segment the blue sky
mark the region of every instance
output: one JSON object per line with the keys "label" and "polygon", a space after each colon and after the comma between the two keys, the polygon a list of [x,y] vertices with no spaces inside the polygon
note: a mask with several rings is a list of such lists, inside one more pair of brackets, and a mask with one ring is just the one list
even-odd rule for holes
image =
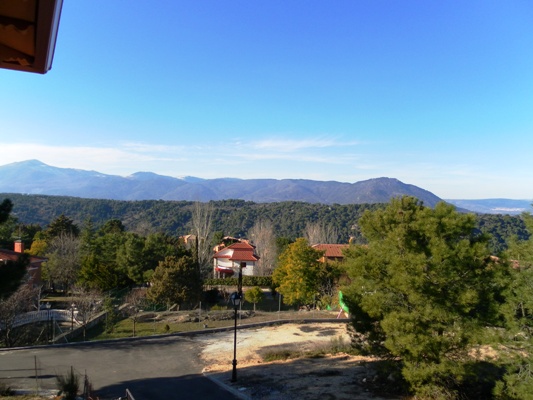
{"label": "blue sky", "polygon": [[177,176],[335,180],[347,183],[384,176],[422,187],[445,199],[502,197],[533,200],[533,3],[526,1],[312,1],[250,0],[234,1],[185,1],[65,0],[52,70],[43,76],[0,69],[0,137],[2,145],[1,165],[35,158],[53,166],[86,169],[124,176],[140,171]]}

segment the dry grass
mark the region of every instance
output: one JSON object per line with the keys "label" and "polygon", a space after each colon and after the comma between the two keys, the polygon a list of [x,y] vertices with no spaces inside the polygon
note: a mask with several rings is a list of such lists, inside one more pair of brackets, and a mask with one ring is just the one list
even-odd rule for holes
{"label": "dry grass", "polygon": [[[136,331],[135,336],[141,337],[162,334],[183,332],[234,326],[233,311],[218,310],[209,312],[203,311],[201,313],[188,311],[178,312],[145,313],[136,324]],[[335,318],[337,313],[333,311],[321,311],[301,312],[295,311],[269,312],[264,312],[258,311],[253,313],[248,310],[242,312],[242,316],[239,317],[238,325],[262,322],[269,322],[281,320],[298,319],[318,319]],[[117,323],[114,327],[112,332],[106,332],[101,329],[89,333],[89,340],[99,340],[123,338],[133,336],[133,320],[126,318]],[[193,322],[187,320],[190,315],[192,320],[198,315],[198,320]]]}
{"label": "dry grass", "polygon": [[264,362],[268,362],[301,358],[321,358],[327,355],[349,354],[352,353],[352,349],[349,343],[346,343],[342,336],[332,338],[328,344],[317,344],[308,349],[296,349],[293,347],[283,348],[265,352],[261,355]]}

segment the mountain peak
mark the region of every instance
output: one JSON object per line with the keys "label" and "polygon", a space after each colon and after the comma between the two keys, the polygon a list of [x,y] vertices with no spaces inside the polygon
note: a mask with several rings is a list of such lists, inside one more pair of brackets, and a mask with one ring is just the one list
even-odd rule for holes
{"label": "mountain peak", "polygon": [[174,200],[203,201],[237,199],[262,203],[266,202],[295,201],[329,204],[386,203],[393,197],[408,195],[416,197],[429,206],[433,206],[441,200],[431,193],[413,185],[405,184],[394,178],[376,178],[354,183],[342,183],[334,181],[316,181],[305,179],[245,179],[231,178],[203,179],[191,177],[177,178],[161,175],[151,172],[138,172],[126,177],[104,174],[93,171],[53,167],[36,160],[29,160],[0,166],[0,192],[11,193],[42,194],[121,200],[149,200],[153,199]]}
{"label": "mountain peak", "polygon": [[7,164],[10,165],[20,167],[48,167],[50,166],[36,159],[32,159],[30,160],[29,160],[17,162],[11,163],[13,164]]}

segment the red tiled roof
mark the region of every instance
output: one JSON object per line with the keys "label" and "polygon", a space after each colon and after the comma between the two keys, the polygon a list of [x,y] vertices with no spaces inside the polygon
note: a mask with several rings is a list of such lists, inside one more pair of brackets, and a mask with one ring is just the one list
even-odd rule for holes
{"label": "red tiled roof", "polygon": [[[20,253],[13,251],[4,249],[0,249],[0,260],[16,261],[18,260],[21,253]],[[47,258],[40,257],[34,256],[30,256],[29,258],[30,264],[36,264],[44,262],[48,260]]]}
{"label": "red tiled roof", "polygon": [[245,261],[257,261],[259,258],[252,251],[246,250],[236,249],[233,251],[233,255],[230,258],[230,260]]}
{"label": "red tiled roof", "polygon": [[2,260],[17,261],[20,255],[21,254],[10,250],[6,250],[0,249],[0,259]]}
{"label": "red tiled roof", "polygon": [[324,251],[324,256],[327,258],[343,258],[344,256],[342,252],[343,250],[348,248],[350,244],[316,244],[312,246],[312,247],[317,250]]}
{"label": "red tiled roof", "polygon": [[233,261],[256,261],[260,258],[255,254],[255,247],[247,243],[236,243],[224,248],[216,253],[212,258],[222,258],[229,259]]}

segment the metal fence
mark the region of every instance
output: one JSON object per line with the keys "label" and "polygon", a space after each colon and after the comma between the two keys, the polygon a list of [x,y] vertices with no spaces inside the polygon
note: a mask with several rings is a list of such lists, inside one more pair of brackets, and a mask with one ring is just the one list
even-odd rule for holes
{"label": "metal fence", "polygon": [[[38,322],[44,322],[53,320],[56,321],[66,321],[75,323],[77,326],[81,323],[77,320],[78,310],[61,310],[51,309],[49,310],[45,310],[35,311],[17,315],[14,319],[13,323],[10,327],[16,327]],[[0,330],[5,329],[4,325],[0,322]]]}

